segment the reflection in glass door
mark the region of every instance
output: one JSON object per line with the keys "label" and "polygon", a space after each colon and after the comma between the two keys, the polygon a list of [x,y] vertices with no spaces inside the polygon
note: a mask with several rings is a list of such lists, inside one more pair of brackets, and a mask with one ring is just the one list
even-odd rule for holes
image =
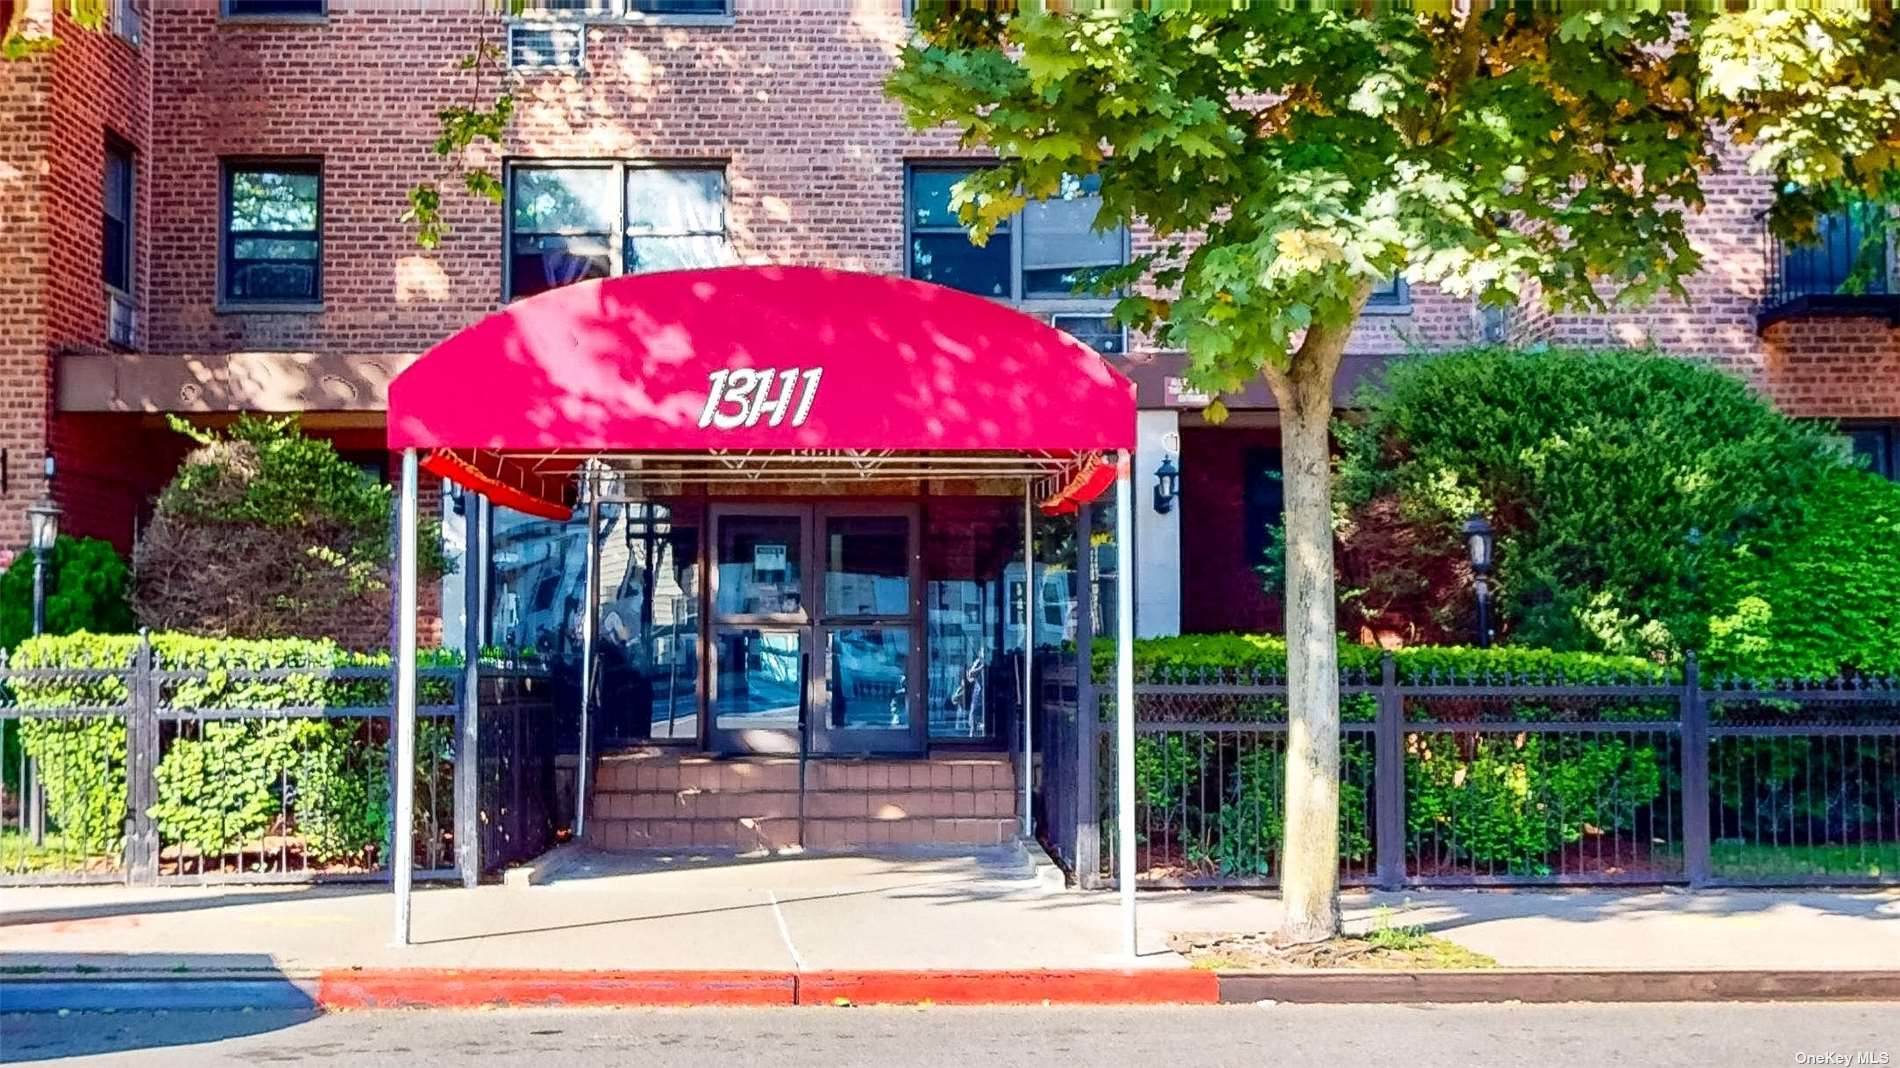
{"label": "reflection in glass door", "polygon": [[889,753],[922,753],[927,740],[921,709],[921,650],[917,632],[919,580],[918,524],[915,506],[867,504],[805,505],[756,504],[713,507],[713,679],[709,736],[716,751],[773,752]]}
{"label": "reflection in glass door", "polygon": [[920,557],[917,509],[913,506],[854,503],[818,506],[816,522],[823,590],[819,624],[824,664],[815,688],[820,713],[813,723],[812,749],[819,752],[882,753],[922,753],[927,743],[921,700],[922,658],[917,632]]}
{"label": "reflection in glass door", "polygon": [[799,753],[809,707],[811,618],[806,607],[807,552],[811,522],[809,506],[761,504],[712,508],[712,634],[713,674],[708,737],[715,752]]}

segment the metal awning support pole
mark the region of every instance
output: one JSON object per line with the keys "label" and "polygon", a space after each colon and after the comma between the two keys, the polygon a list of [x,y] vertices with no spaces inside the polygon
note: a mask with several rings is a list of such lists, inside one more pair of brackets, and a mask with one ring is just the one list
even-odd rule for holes
{"label": "metal awning support pole", "polygon": [[1117,608],[1116,613],[1117,802],[1116,811],[1118,860],[1117,869],[1121,905],[1124,953],[1131,958],[1137,955],[1136,897],[1135,754],[1133,552],[1131,453],[1124,449],[1119,458],[1116,485]]}
{"label": "metal awning support pole", "polygon": [[577,772],[575,839],[584,838],[589,797],[592,750],[591,711],[595,696],[596,674],[596,628],[599,570],[599,540],[598,533],[600,518],[598,495],[591,471],[584,484],[587,491],[587,519],[582,627],[582,668],[583,678],[581,691],[579,757]]}
{"label": "metal awning support pole", "polygon": [[487,555],[487,498],[472,490],[464,490],[463,501],[464,552],[462,565],[464,597],[463,674],[455,771],[456,853],[463,886],[471,888],[478,885],[482,862],[480,843],[479,751],[480,729],[480,650],[485,637],[481,608],[486,599]]}
{"label": "metal awning support pole", "polygon": [[395,666],[395,801],[393,819],[392,875],[395,889],[394,944],[400,946],[410,943],[411,913],[411,889],[414,853],[414,781],[417,704],[417,546],[419,523],[419,475],[417,449],[403,449],[398,526],[398,636]]}
{"label": "metal awning support pole", "polygon": [[1024,533],[1025,593],[1023,637],[1022,765],[1021,832],[1026,839],[1033,835],[1033,727],[1036,704],[1034,697],[1034,663],[1035,653],[1034,630],[1036,619],[1037,588],[1033,542],[1034,508],[1033,482],[1024,480]]}

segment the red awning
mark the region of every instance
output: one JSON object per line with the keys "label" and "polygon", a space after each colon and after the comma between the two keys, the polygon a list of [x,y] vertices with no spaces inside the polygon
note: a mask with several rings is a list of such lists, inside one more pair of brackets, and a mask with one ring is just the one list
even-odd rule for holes
{"label": "red awning", "polygon": [[[389,389],[389,447],[426,449],[429,469],[523,511],[565,515],[565,483],[584,460],[616,454],[745,455],[873,452],[910,457],[968,454],[1033,456],[1064,465],[1069,475],[1099,468],[1099,454],[1135,444],[1134,387],[1086,346],[1060,330],[991,300],[915,280],[804,267],[736,267],[625,276],[571,285],[515,303],[434,346],[394,380]],[[1101,490],[1100,477],[1067,482],[1048,504],[1085,499]]]}

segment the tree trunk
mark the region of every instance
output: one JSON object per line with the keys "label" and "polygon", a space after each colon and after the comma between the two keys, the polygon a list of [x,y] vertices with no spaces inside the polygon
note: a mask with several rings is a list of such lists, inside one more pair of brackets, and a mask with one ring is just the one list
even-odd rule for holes
{"label": "tree trunk", "polygon": [[1338,662],[1329,429],[1334,380],[1350,329],[1314,327],[1292,358],[1288,372],[1267,372],[1281,409],[1286,563],[1285,613],[1288,660],[1288,727],[1285,772],[1285,813],[1280,880],[1285,915],[1277,940],[1288,945],[1329,939],[1338,933],[1339,717]]}

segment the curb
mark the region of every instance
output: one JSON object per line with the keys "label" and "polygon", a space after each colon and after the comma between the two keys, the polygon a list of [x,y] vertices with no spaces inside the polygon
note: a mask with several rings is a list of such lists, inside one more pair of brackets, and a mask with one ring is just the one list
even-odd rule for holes
{"label": "curb", "polygon": [[323,971],[317,981],[316,1005],[330,1011],[405,1008],[470,1008],[486,1006],[585,1006],[596,1007],[767,1006],[796,1004],[796,977],[786,972],[691,971],[594,972],[547,970],[492,970],[470,971],[421,969],[353,970]]}
{"label": "curb", "polygon": [[500,1007],[762,1007],[872,1005],[1201,1005],[1220,1003],[1356,1003],[1834,1001],[1900,1000],[1900,971],[1749,970],[1712,971],[1495,969],[1404,972],[1333,971],[1245,973],[1178,968],[1049,970],[681,971],[460,970],[400,969],[335,969],[299,976],[84,977],[50,976],[0,981],[0,1010],[20,1013],[171,1010],[281,1010],[326,1011]]}
{"label": "curb", "polygon": [[44,976],[0,981],[0,1008],[8,1012],[291,1009],[317,1011],[510,1007],[764,1007],[866,1005],[1211,1005],[1219,1002],[1222,984],[1214,972],[1178,968],[1132,969],[946,971],[670,971],[395,969],[337,969],[296,976]]}
{"label": "curb", "polygon": [[1400,972],[1330,971],[1261,973],[1217,972],[1221,1002],[1361,1003],[1588,1002],[1659,1002],[1900,1000],[1900,970],[1838,971],[1802,970],[1730,970],[1694,971],[1593,969],[1555,970],[1499,969]]}
{"label": "curb", "polygon": [[1220,978],[1212,971],[1178,968],[1126,970],[922,971],[819,971],[798,975],[798,1003],[803,1005],[856,1004],[1023,1005],[1163,1005],[1214,1004],[1220,1000]]}

